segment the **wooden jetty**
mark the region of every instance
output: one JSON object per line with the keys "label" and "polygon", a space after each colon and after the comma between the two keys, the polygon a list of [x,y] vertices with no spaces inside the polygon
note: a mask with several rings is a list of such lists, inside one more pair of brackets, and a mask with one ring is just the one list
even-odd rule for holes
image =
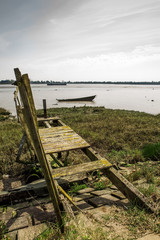
{"label": "wooden jetty", "polygon": [[[63,123],[58,117],[37,119],[36,112],[28,75],[26,74],[22,75],[17,67],[16,69],[14,69],[16,77],[16,84],[19,91],[21,102],[16,93],[16,99],[15,97],[17,112],[26,135],[31,147],[36,155],[41,167],[47,185],[48,191],[52,201],[60,228],[62,232],[64,231],[63,216],[64,211],[66,210],[64,201],[59,197],[61,192],[74,205],[75,205],[71,199],[59,185],[59,180],[66,176],[78,174],[84,172],[92,172],[96,170],[101,170],[105,176],[110,179],[113,184],[130,200],[142,207],[144,207],[154,213],[154,208],[143,194],[136,189],[131,183],[120,174],[118,172],[108,160],[101,157],[98,153],[93,150],[89,144],[68,126]],[[79,149],[89,158],[90,162],[82,163],[75,165],[67,166],[66,161],[62,162],[61,159],[61,153],[66,151],[66,158],[69,151]],[[52,158],[59,167],[52,169],[49,159]],[[43,122],[46,128],[39,128],[39,122]],[[54,122],[54,127],[51,128],[50,121]]]}

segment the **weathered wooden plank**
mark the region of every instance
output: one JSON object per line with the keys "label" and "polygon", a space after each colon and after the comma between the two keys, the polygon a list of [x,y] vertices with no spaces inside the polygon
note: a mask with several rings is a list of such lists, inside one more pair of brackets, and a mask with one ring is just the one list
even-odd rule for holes
{"label": "weathered wooden plank", "polygon": [[[66,126],[60,126],[54,127],[55,131],[59,130],[63,130],[67,129],[68,130],[69,129],[73,131],[69,126],[65,125]],[[47,129],[41,129],[42,131]]]}
{"label": "weathered wooden plank", "polygon": [[39,130],[40,135],[41,139],[46,138],[46,139],[48,138],[57,137],[72,136],[76,136],[82,139],[80,136],[71,129],[69,128],[62,129],[62,127],[53,127],[49,129],[48,128],[40,129]]}
{"label": "weathered wooden plank", "polygon": [[16,157],[16,161],[19,161],[22,151],[24,145],[26,141],[26,134],[24,133],[22,138],[20,144],[17,156]]}
{"label": "weathered wooden plank", "polygon": [[[109,167],[111,168],[105,169],[103,171],[104,173],[117,188],[130,200],[142,207],[144,207],[150,211],[153,212],[155,212],[155,210],[154,206],[152,206],[146,197],[137,189],[125,178],[116,170],[115,171],[114,167]],[[91,148],[85,148],[87,149],[83,149],[84,153],[93,161],[100,159],[102,157]]]}
{"label": "weathered wooden plank", "polygon": [[66,124],[62,122],[63,121],[59,119],[58,121],[58,125],[61,126],[66,126]]}
{"label": "weathered wooden plank", "polygon": [[38,116],[37,120],[38,122],[49,121],[58,121],[60,118],[56,116],[57,117],[50,117],[46,118],[42,117],[39,118]]}
{"label": "weathered wooden plank", "polygon": [[53,138],[48,137],[50,138],[41,138],[41,140],[44,146],[46,143],[46,145],[49,144],[55,144],[60,145],[58,144],[63,144],[63,142],[66,142],[68,145],[71,141],[71,143],[74,142],[79,142],[79,143],[81,142],[86,144],[86,146],[89,146],[88,142],[87,144],[86,141],[79,137],[75,135],[67,135],[61,136],[60,137],[56,136],[55,138],[51,137]]}
{"label": "weathered wooden plank", "polygon": [[[62,144],[63,142],[62,142],[55,144],[53,148],[56,149],[62,149],[63,151],[70,150],[67,148],[75,149],[83,147],[87,147],[90,146],[85,144],[87,143],[80,141],[76,140],[78,141],[72,141],[72,142],[70,141],[66,142],[68,141],[64,142],[64,143],[63,147]],[[43,146],[46,151],[49,150],[53,151],[52,146],[52,144],[51,143],[47,143],[43,145]]]}
{"label": "weathered wooden plank", "polygon": [[39,129],[40,135],[45,135],[56,134],[60,133],[58,134],[62,133],[67,132],[74,132],[70,127],[65,125],[66,126],[61,126],[53,127],[52,129],[42,128],[44,129]]}
{"label": "weathered wooden plank", "polygon": [[[27,134],[28,130],[33,143],[34,150],[40,163],[43,172],[47,185],[55,210],[58,222],[60,227],[63,232],[64,229],[63,222],[61,214],[61,205],[55,181],[53,180],[51,172],[51,168],[46,158],[46,157],[40,138],[37,126],[37,121],[36,116],[34,111],[35,109],[32,94],[30,87],[30,82],[27,74],[26,74],[19,78],[17,78],[17,85],[18,85],[23,105],[22,114],[23,112],[26,134]],[[15,75],[16,73],[19,77],[20,73],[19,69],[15,69]]]}
{"label": "weathered wooden plank", "polygon": [[43,129],[39,129],[40,137],[46,154],[50,153],[67,151],[68,150],[69,150],[79,149],[91,146],[82,138],[69,127],[67,126],[61,126],[59,127],[47,128]]}
{"label": "weathered wooden plank", "polygon": [[144,207],[150,211],[153,212],[155,212],[155,208],[143,194],[136,188],[125,178],[119,173],[118,172],[117,170],[112,167],[113,168],[107,169],[105,169],[104,172],[106,175],[117,188],[130,200],[135,204],[140,205],[138,206]]}
{"label": "weathered wooden plank", "polygon": [[63,144],[63,142],[66,142],[67,144],[77,142],[81,143],[82,141],[83,145],[85,142],[86,146],[89,146],[88,142],[87,144],[86,141],[79,137],[75,135],[70,135],[68,136],[64,136],[53,138],[42,138],[42,141],[43,145],[51,144],[55,144],[60,145],[58,144]]}
{"label": "weathered wooden plank", "polygon": [[[45,131],[43,134],[39,131],[40,133],[41,139],[49,139],[50,138],[51,139],[52,138],[70,136],[77,136],[77,135],[73,133],[75,132],[70,131],[58,132],[60,133],[56,132],[53,132],[55,133]],[[47,130],[51,130],[53,129],[49,129]]]}
{"label": "weathered wooden plank", "polygon": [[44,121],[44,125],[48,128],[51,128],[51,125],[47,122],[49,121]]}
{"label": "weathered wooden plank", "polygon": [[[59,160],[55,157],[53,153],[50,154],[50,155],[53,160],[59,167],[63,167],[65,165],[60,161],[62,160]],[[45,155],[48,156],[48,155],[49,154]]]}
{"label": "weathered wooden plank", "polygon": [[[58,140],[58,138],[60,142],[61,140],[62,139],[71,139],[69,138],[74,139],[75,137],[75,139],[79,138],[77,139],[83,139],[76,134],[73,133],[75,132],[66,132],[63,134],[64,133],[51,135],[45,136],[41,136],[41,138],[44,142],[53,141],[53,142]],[[83,141],[85,141],[84,139]]]}
{"label": "weathered wooden plank", "polygon": [[59,168],[52,170],[52,175],[54,179],[59,179],[61,177],[72,175],[80,173],[92,172],[92,171],[105,169],[108,168],[109,168],[113,165],[107,161],[107,160],[103,158],[97,161],[84,163],[70,166],[61,168]]}
{"label": "weathered wooden plank", "polygon": [[[30,81],[28,75],[29,74],[24,74],[17,82],[17,84],[19,88],[20,90],[21,86],[19,86],[23,81],[23,87],[22,87],[24,90],[28,99],[28,105],[29,103],[28,107],[30,108],[33,120],[37,127],[38,127],[38,124],[37,119],[35,106],[33,98],[32,91],[30,85]],[[20,93],[22,101],[24,108],[25,107],[27,106],[26,101],[24,101],[23,102],[24,98],[22,100],[22,90]],[[16,68],[15,73],[19,71],[20,72],[18,68],[17,70]]]}
{"label": "weathered wooden plank", "polygon": [[[48,193],[47,188],[46,181],[43,179],[41,179],[26,185],[24,185],[18,188],[10,190],[9,192],[0,192],[0,204],[3,205],[7,205],[12,203],[12,205],[15,200],[25,201],[25,198],[27,198],[31,196],[42,196],[44,193],[45,195]],[[81,183],[85,180],[87,180],[87,175],[84,173],[82,174],[73,175],[62,177],[59,179],[57,181],[60,186],[65,189],[75,182],[77,182]]]}
{"label": "weathered wooden plank", "polygon": [[83,149],[82,150],[90,159],[91,161],[95,161],[101,159],[101,156],[95,151],[90,147],[89,148]]}
{"label": "weathered wooden plank", "polygon": [[19,122],[19,118],[17,108],[19,100],[18,97],[18,87],[16,87],[16,90],[14,92],[14,99],[16,111],[17,117],[18,122]]}
{"label": "weathered wooden plank", "polygon": [[43,146],[44,148],[44,150],[46,154],[55,153],[67,151],[71,150],[80,149],[88,147],[88,146],[85,145],[87,144],[81,144],[83,143],[77,144],[74,143],[72,146],[71,144],[69,145],[60,146],[55,148],[55,147],[54,145],[46,146],[48,147]]}

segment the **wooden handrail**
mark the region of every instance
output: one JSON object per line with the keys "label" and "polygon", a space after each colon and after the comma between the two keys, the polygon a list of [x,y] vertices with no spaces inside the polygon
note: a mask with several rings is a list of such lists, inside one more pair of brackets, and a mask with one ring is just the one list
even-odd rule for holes
{"label": "wooden handrail", "polygon": [[14,69],[19,90],[22,102],[23,102],[23,107],[19,107],[19,115],[24,128],[28,138],[29,138],[32,143],[35,152],[38,159],[47,184],[47,187],[53,204],[56,214],[59,225],[62,232],[64,231],[64,228],[62,216],[61,211],[62,213],[63,209],[60,199],[56,184],[52,176],[51,168],[48,162],[41,142],[39,134],[37,120],[35,108],[32,94],[30,86],[30,81],[27,74],[25,74],[21,76],[19,69]]}

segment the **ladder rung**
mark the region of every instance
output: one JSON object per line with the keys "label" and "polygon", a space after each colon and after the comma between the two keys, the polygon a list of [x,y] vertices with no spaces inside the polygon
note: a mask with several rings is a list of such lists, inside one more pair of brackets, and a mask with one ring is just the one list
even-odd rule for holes
{"label": "ladder rung", "polygon": [[38,123],[39,122],[46,121],[53,121],[51,120],[56,121],[61,119],[58,117],[51,117],[47,118],[41,117],[43,118],[37,118]]}
{"label": "ladder rung", "polygon": [[108,168],[112,166],[112,164],[105,159],[103,157],[101,160],[90,162],[80,164],[76,165],[74,165],[66,167],[59,168],[52,170],[52,175],[54,179],[58,179],[58,178],[66,176],[73,175],[80,173],[89,172],[97,170],[102,170],[100,169]]}

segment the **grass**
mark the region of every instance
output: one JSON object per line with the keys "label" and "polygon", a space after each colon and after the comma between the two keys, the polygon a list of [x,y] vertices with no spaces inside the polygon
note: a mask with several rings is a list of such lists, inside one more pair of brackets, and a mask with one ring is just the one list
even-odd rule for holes
{"label": "grass", "polygon": [[145,160],[145,158],[144,158],[141,150],[139,149],[126,149],[118,151],[117,151],[113,149],[112,151],[108,153],[108,158],[109,158],[115,163],[123,162],[125,164],[131,164],[139,162],[144,162]]}
{"label": "grass", "polygon": [[76,193],[80,190],[87,188],[87,185],[86,184],[82,184],[74,183],[70,188],[69,194],[70,193],[71,194]]}
{"label": "grass", "polygon": [[[103,156],[110,159],[111,162],[118,163],[122,162],[126,163],[135,163],[140,161],[143,162],[148,158],[144,153],[144,146],[148,146],[151,144],[156,146],[160,141],[160,133],[159,129],[160,121],[160,115],[154,116],[149,114],[131,111],[117,110],[112,110],[101,107],[75,107],[73,108],[60,108],[48,109],[48,116],[59,116],[66,123],[90,143],[92,147],[96,150]],[[23,131],[20,125],[14,120],[9,120],[9,113],[1,108],[0,111],[0,118],[1,120],[4,116],[6,120],[0,121],[0,129],[1,133],[0,142],[0,174],[13,174],[11,170],[14,164],[14,174],[18,174],[19,166],[15,162],[16,156]],[[22,156],[25,161],[29,160],[30,157],[27,152],[27,149],[25,148]],[[38,115],[42,115],[42,110],[37,110]],[[77,162],[76,156],[74,155],[75,162]]]}
{"label": "grass", "polygon": [[132,172],[127,176],[126,176],[130,182],[133,182],[142,178],[145,178],[147,183],[154,183],[155,181],[154,177],[160,173],[158,173],[159,171],[159,166],[154,166],[150,163],[145,162],[142,166],[136,165],[134,165],[134,168]]}
{"label": "grass", "polygon": [[11,113],[6,110],[2,108],[0,108],[0,121],[3,121],[9,118],[10,114]]}
{"label": "grass", "polygon": [[[102,107],[76,107],[72,108],[56,108],[48,110],[48,116],[60,116],[63,121],[74,129],[78,133],[83,137],[97,150],[106,157],[107,157],[114,153],[114,157],[116,156],[117,160],[124,160],[124,157],[126,162],[135,162],[144,160],[142,153],[142,149],[145,145],[150,144],[155,144],[160,141],[160,133],[159,129],[160,121],[160,115],[154,116],[149,114],[131,111],[118,110],[114,110],[106,109]],[[42,110],[38,110],[38,114],[42,115]]]}
{"label": "grass", "polygon": [[100,181],[94,183],[94,189],[97,190],[102,190],[106,188],[106,186],[104,182],[100,180]]}
{"label": "grass", "polygon": [[150,230],[152,232],[160,233],[160,229],[159,218],[155,217],[157,216],[153,214],[152,215],[145,212],[145,210],[140,210],[138,207],[134,206],[135,207],[130,207],[128,211],[123,214],[125,214],[128,227],[132,232],[133,230],[135,234],[142,233],[146,231],[146,230]]}
{"label": "grass", "polygon": [[38,238],[34,239],[36,240],[41,240],[45,239],[52,240],[50,239],[65,240],[93,240],[95,239],[108,240],[108,235],[107,231],[103,229],[100,225],[95,223],[95,222],[88,218],[84,215],[83,214],[79,214],[74,220],[68,219],[67,218],[67,223],[65,226],[65,232],[64,234],[60,234],[59,229],[58,230],[56,226],[53,226],[53,228],[46,232],[46,233],[45,237],[43,232]]}
{"label": "grass", "polygon": [[38,237],[34,238],[34,240],[39,240],[52,239],[56,239],[57,235],[58,233],[59,235],[59,229],[55,226],[54,225],[49,227],[47,229],[41,233]]}
{"label": "grass", "polygon": [[[142,179],[146,179],[147,187],[140,187],[140,189],[146,196],[155,197],[156,190],[160,185],[160,180],[159,176],[160,168],[159,160],[160,144],[160,115],[154,116],[149,114],[131,111],[115,110],[106,109],[102,107],[98,108],[88,107],[76,107],[72,108],[56,108],[48,110],[48,116],[58,116],[88,142],[102,156],[118,166],[127,166],[132,169],[130,174],[125,175],[133,184]],[[0,176],[7,173],[11,176],[15,176],[26,172],[27,167],[15,162],[18,149],[23,133],[23,130],[18,122],[14,119],[10,120],[10,114],[3,109],[0,109]],[[160,227],[158,217],[149,214],[136,208],[132,208],[127,211],[117,210],[102,219],[107,222],[115,222],[119,224],[123,223],[129,230],[133,236],[137,236],[140,232],[142,233],[146,231],[160,233]],[[88,220],[82,219],[82,216],[77,216],[76,221],[67,221],[65,235],[61,235],[56,239],[65,240],[77,239],[81,240],[100,239],[108,239],[109,234],[107,230],[96,223],[91,225]],[[73,162],[75,164],[79,163],[80,157],[80,152],[77,156],[74,152],[68,156],[68,163]],[[46,239],[53,239],[56,230],[49,230],[43,234]],[[103,189],[104,183],[99,176],[98,181],[94,182],[95,189]],[[26,145],[23,151],[22,160],[29,161],[30,157]],[[81,189],[86,188],[85,184],[80,185],[76,184],[70,190],[74,193]],[[112,239],[124,239],[114,235]],[[38,115],[42,115],[42,110],[37,110]],[[150,160],[156,160],[155,164]],[[33,175],[31,171],[29,176]],[[34,174],[37,174],[35,170]]]}
{"label": "grass", "polygon": [[[149,114],[131,111],[117,110],[112,110],[101,107],[74,107],[72,108],[58,108],[48,109],[48,116],[58,116],[67,124],[83,137],[86,141],[90,143],[92,147],[104,157],[114,164],[121,165],[134,164],[140,162],[144,163],[140,168],[135,166],[132,173],[127,178],[132,182],[142,178],[142,177],[146,178],[147,183],[155,184],[158,175],[160,170],[160,166],[157,164],[155,168],[150,165],[146,165],[145,162],[149,159],[147,153],[151,152],[150,147],[155,151],[158,157],[159,150],[160,134],[159,128],[160,122],[160,115],[155,116]],[[20,173],[26,170],[26,165],[25,167],[21,164],[16,163],[15,161],[18,150],[19,144],[23,134],[23,130],[16,120],[9,120],[10,114],[0,107],[0,116],[7,116],[6,120],[0,121],[0,129],[1,133],[0,140],[0,176],[3,174],[8,174],[17,176]],[[80,163],[80,158],[87,162],[87,158],[81,157],[81,153],[73,152],[68,156],[68,164],[75,164]],[[30,156],[27,150],[27,146],[25,146],[23,152],[21,160],[28,161],[30,160]],[[103,188],[101,182],[96,184],[95,189]],[[41,109],[36,112],[40,116],[44,113]],[[35,171],[30,171],[29,175],[35,174]],[[160,181],[156,183],[158,185]],[[154,156],[154,152],[152,156]]]}
{"label": "grass", "polygon": [[156,190],[160,185],[159,173],[160,171],[160,164],[154,164],[153,166],[152,162],[146,162],[142,164],[144,165],[136,165],[132,166],[132,172],[124,176],[128,179],[128,180],[134,184],[134,182],[136,182],[140,180],[144,180],[144,185],[146,185],[146,187],[141,187],[140,185],[139,190],[147,197],[151,196],[152,194],[156,194],[157,191]]}
{"label": "grass", "polygon": [[147,197],[149,197],[155,194],[156,192],[156,187],[153,183],[151,186],[150,184],[147,188],[141,187],[139,187],[139,190]]}
{"label": "grass", "polygon": [[160,142],[153,144],[148,144],[144,146],[142,150],[142,154],[146,159],[153,160],[159,160],[160,158]]}
{"label": "grass", "polygon": [[6,228],[6,224],[2,221],[0,221],[0,239],[4,240],[3,239],[9,240],[10,238],[8,234],[7,235],[8,229]]}
{"label": "grass", "polygon": [[[9,113],[6,113],[4,109],[0,108],[0,134],[1,132],[0,139],[0,177],[4,174],[8,174],[12,176],[16,176],[21,174],[26,169],[27,168],[23,169],[23,165],[16,163],[16,158],[18,151],[19,146],[23,133],[23,131],[21,125],[17,123],[18,122],[14,119],[10,120],[9,117]],[[22,160],[28,160],[29,156],[27,148],[27,146],[25,146],[23,151]],[[7,116],[4,120],[2,116]]]}

